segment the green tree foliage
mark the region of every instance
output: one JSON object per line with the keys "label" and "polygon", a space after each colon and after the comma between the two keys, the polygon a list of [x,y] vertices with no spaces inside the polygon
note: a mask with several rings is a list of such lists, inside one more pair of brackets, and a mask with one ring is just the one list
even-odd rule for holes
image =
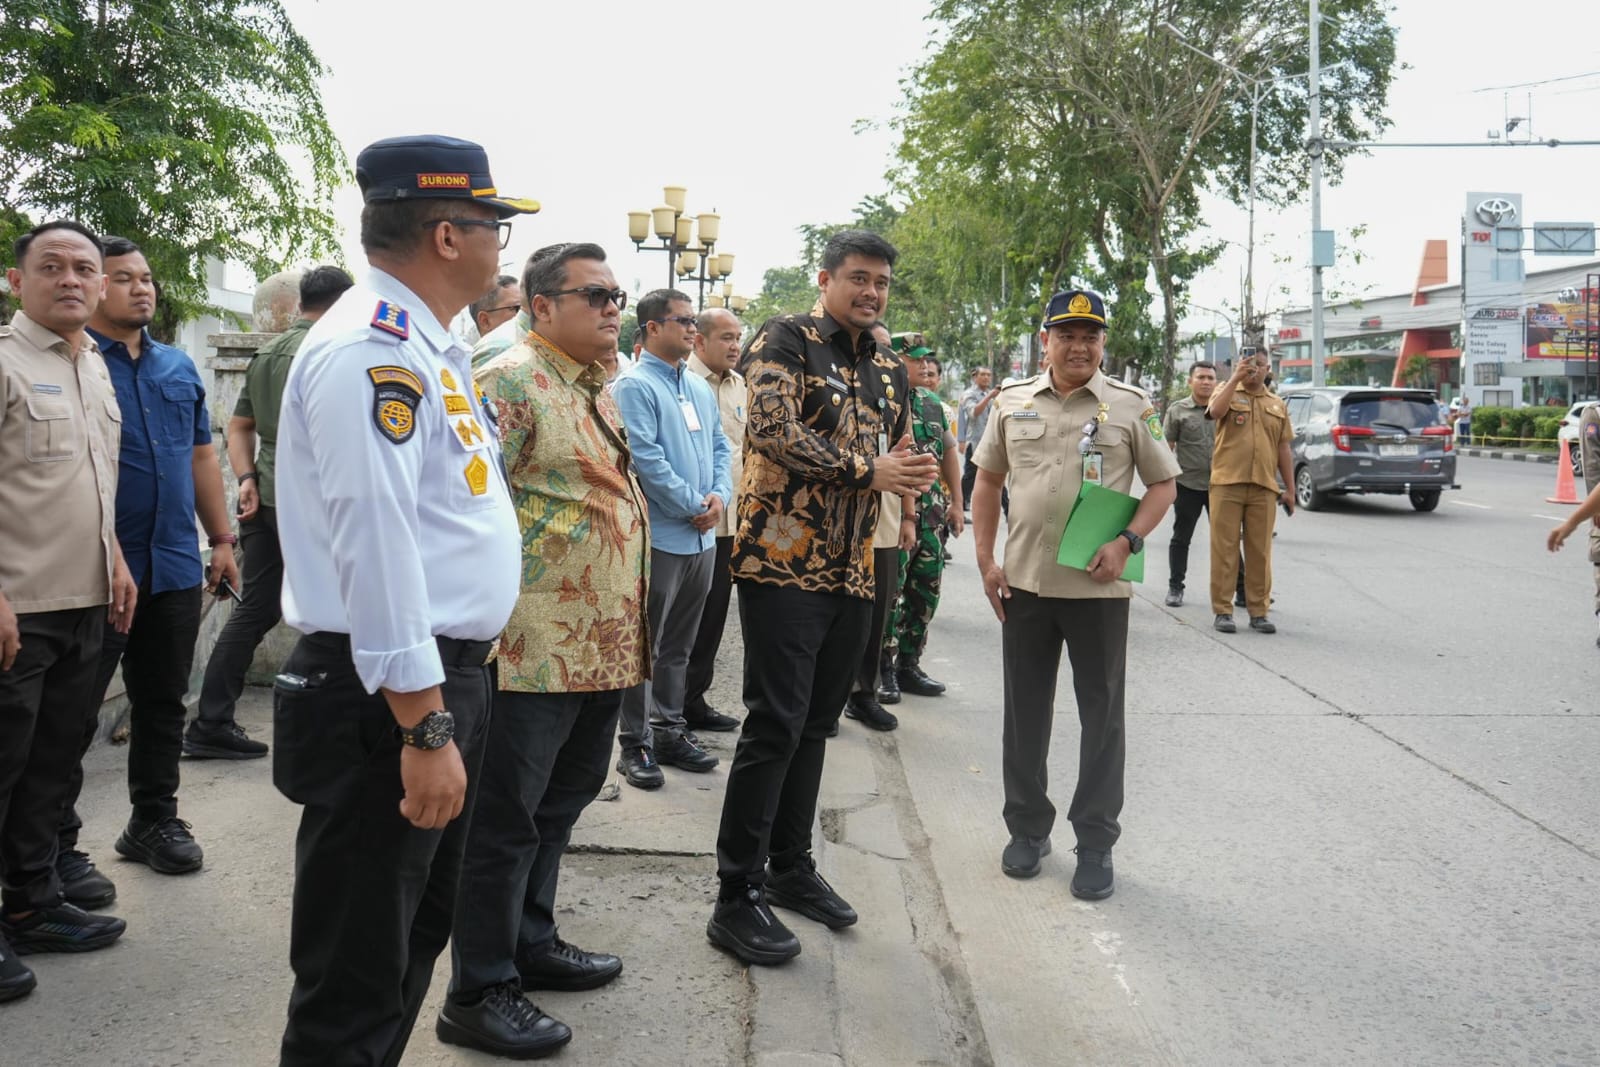
{"label": "green tree foliage", "polygon": [[331,190],[345,178],[349,166],[328,125],[316,85],[325,70],[276,0],[142,0],[126,1],[8,0],[0,17],[0,239],[7,247],[18,231],[49,217],[74,217],[103,233],[127,236],[142,245],[163,290],[163,318],[173,324],[206,308],[206,260],[243,261],[261,277],[301,259],[337,254],[337,231],[331,213]]}

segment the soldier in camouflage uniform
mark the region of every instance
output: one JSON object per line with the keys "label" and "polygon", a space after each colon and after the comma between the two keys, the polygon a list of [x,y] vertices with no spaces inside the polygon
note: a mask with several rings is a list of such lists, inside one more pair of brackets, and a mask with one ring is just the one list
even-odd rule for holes
{"label": "soldier in camouflage uniform", "polygon": [[958,537],[964,525],[959,460],[955,438],[939,396],[925,385],[933,378],[926,371],[933,354],[918,334],[901,334],[892,339],[895,350],[905,364],[914,387],[911,408],[911,427],[914,446],[938,457],[942,476],[919,498],[915,542],[911,551],[900,551],[901,588],[886,628],[882,667],[883,685],[878,698],[898,699],[899,690],[923,696],[939,696],[947,687],[929,677],[920,667],[920,657],[926,645],[927,633],[938,604],[944,560],[942,530],[947,527]]}

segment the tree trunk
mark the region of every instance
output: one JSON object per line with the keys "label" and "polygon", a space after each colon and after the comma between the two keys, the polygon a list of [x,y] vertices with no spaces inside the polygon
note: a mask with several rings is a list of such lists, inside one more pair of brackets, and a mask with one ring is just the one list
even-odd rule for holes
{"label": "tree trunk", "polygon": [[1152,264],[1162,296],[1164,309],[1162,374],[1158,401],[1164,405],[1170,393],[1174,375],[1177,340],[1178,317],[1175,305],[1175,288],[1166,253],[1159,213],[1151,227]]}

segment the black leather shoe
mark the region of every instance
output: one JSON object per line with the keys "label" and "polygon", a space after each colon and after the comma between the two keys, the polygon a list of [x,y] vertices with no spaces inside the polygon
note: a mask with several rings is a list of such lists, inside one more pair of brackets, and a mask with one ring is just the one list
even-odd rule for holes
{"label": "black leather shoe", "polygon": [[905,692],[921,696],[930,697],[942,695],[946,690],[946,686],[928,676],[921,668],[917,660],[909,660],[900,666],[898,672],[899,688]]}
{"label": "black leather shoe", "polygon": [[730,900],[718,902],[707,928],[707,936],[711,942],[728,951],[747,964],[774,965],[784,963],[800,954],[801,946],[797,938],[772,912],[759,888],[747,887],[740,895]]}
{"label": "black leather shoe", "polygon": [[883,655],[880,666],[880,685],[876,692],[877,699],[882,704],[895,704],[901,702],[901,694],[896,667],[893,656],[889,655]]}
{"label": "black leather shoe", "polygon": [[39,908],[22,919],[0,914],[0,940],[8,943],[17,956],[51,952],[72,953],[91,951],[106,947],[118,939],[126,929],[126,921],[115,917],[91,914],[71,904],[62,903],[50,908]]}
{"label": "black leather shoe", "polygon": [[765,886],[765,898],[772,905],[793,911],[835,930],[853,925],[858,921],[857,912],[818,874],[813,857],[807,854],[798,859],[794,866],[786,870],[771,868]]}
{"label": "black leather shoe", "polygon": [[1214,629],[1220,632],[1227,633],[1236,633],[1237,629],[1236,624],[1231,615],[1217,614],[1214,618]]}
{"label": "black leather shoe", "polygon": [[1076,849],[1077,865],[1070,887],[1071,894],[1082,899],[1097,900],[1109,897],[1114,890],[1112,854],[1110,850],[1100,851],[1080,847]]}
{"label": "black leather shoe", "polygon": [[36,986],[36,980],[32,971],[21,961],[2,937],[0,937],[0,1003],[21,998],[30,993]]}
{"label": "black leather shoe", "polygon": [[1164,601],[1166,607],[1178,607],[1182,605],[1183,601],[1183,590],[1176,588],[1169,588]]}
{"label": "black leather shoe", "polygon": [[114,883],[94,866],[92,860],[84,853],[75,849],[58,852],[55,865],[58,877],[62,884],[64,898],[67,902],[87,910],[93,910],[110,905],[116,899],[116,889]]}
{"label": "black leather shoe", "polygon": [[[830,738],[838,737],[839,731],[839,719],[836,717],[829,725],[826,736]],[[1600,638],[1597,638],[1597,646],[1600,646]]]}
{"label": "black leather shoe", "polygon": [[740,720],[732,716],[721,713],[707,706],[693,715],[685,713],[685,720],[688,726],[694,729],[712,732],[728,732],[738,729],[741,724]]}
{"label": "black leather shoe", "polygon": [[847,717],[861,722],[872,729],[882,731],[892,731],[898,727],[898,718],[883,708],[870,694],[853,692],[844,713]]}
{"label": "black leather shoe", "polygon": [[190,824],[174,816],[166,816],[149,823],[131,821],[115,843],[114,850],[125,858],[146,864],[159,873],[178,874],[199,870],[203,865],[203,851],[190,832]]}
{"label": "black leather shoe", "polygon": [[636,746],[625,749],[615,768],[624,775],[628,783],[638,788],[649,790],[659,788],[664,782],[664,776],[655,758],[650,749],[642,746]]}
{"label": "black leather shoe", "polygon": [[544,1013],[522,995],[514,983],[503,983],[486,989],[477,1003],[464,1005],[447,999],[436,1021],[436,1033],[441,1042],[483,1051],[511,1059],[533,1059],[548,1056],[571,1041],[572,1033],[569,1027]]}
{"label": "black leather shoe", "polygon": [[588,952],[562,940],[558,936],[549,950],[539,958],[519,958],[517,965],[523,990],[583,991],[603,986],[619,975],[623,968],[622,961],[616,955]]}
{"label": "black leather shoe", "polygon": [[701,748],[693,738],[687,735],[673,736],[657,732],[655,743],[655,758],[660,764],[698,773],[708,772],[718,765],[719,759]]}
{"label": "black leather shoe", "polygon": [[264,743],[250,738],[244,729],[234,722],[212,723],[197,719],[190,723],[184,734],[182,746],[183,754],[192,759],[221,759],[240,760],[260,758],[268,754],[268,746]]}
{"label": "black leather shoe", "polygon": [[1042,857],[1049,855],[1051,851],[1050,837],[1034,838],[1018,835],[1014,835],[1004,850],[1002,856],[1002,871],[1008,876],[1021,879],[1032,878],[1040,872]]}
{"label": "black leather shoe", "polygon": [[1249,628],[1253,631],[1265,634],[1271,634],[1276,633],[1276,626],[1265,616],[1251,617],[1249,624]]}

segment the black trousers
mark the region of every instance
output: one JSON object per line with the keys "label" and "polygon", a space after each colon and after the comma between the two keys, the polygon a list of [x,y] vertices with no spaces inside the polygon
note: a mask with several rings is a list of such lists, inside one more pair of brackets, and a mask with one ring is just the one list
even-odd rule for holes
{"label": "black trousers", "polygon": [[518,961],[538,959],[551,949],[557,934],[554,907],[561,859],[579,815],[593,800],[607,778],[623,690],[553,694],[496,691],[474,813],[467,837],[452,935],[452,994],[471,1002],[488,986],[518,979]]}
{"label": "black trousers", "polygon": [[[1176,485],[1177,495],[1173,510],[1174,522],[1172,536],[1169,545],[1169,587],[1184,591],[1190,543],[1200,515],[1203,511],[1209,516],[1209,491],[1192,489],[1181,485]],[[1242,600],[1244,592],[1244,570],[1241,562],[1237,587],[1237,592]]]}
{"label": "black trousers", "polygon": [[140,590],[132,626],[126,636],[107,626],[80,743],[80,759],[70,772],[59,837],[61,851],[75,849],[82,823],[75,806],[83,785],[82,759],[98,732],[98,710],[120,662],[129,703],[128,785],[133,820],[144,823],[176,815],[183,730],[187,716],[186,699],[201,619],[202,586],[153,594]]}
{"label": "black trousers", "polygon": [[80,764],[85,717],[95,722],[99,706],[90,700],[108,612],[104,606],[17,615],[22,646],[11,668],[0,672],[0,821],[0,903],[11,912],[53,906],[61,900],[61,887],[55,872],[57,835],[74,767]]}
{"label": "black trousers", "polygon": [[717,537],[711,589],[705,603],[688,665],[684,709],[686,717],[693,719],[703,717],[709,708],[704,697],[713,682],[715,661],[725,629],[732,591],[731,566],[732,536]]}
{"label": "black trousers", "polygon": [[1011,834],[1042,838],[1052,831],[1056,810],[1047,796],[1048,764],[1057,676],[1063,642],[1069,656],[1081,730],[1077,784],[1068,814],[1080,847],[1108,851],[1120,836],[1119,814],[1123,805],[1125,748],[1124,706],[1129,600],[1121,598],[1085,599],[1047,598],[1013,588],[1002,627],[1004,678],[1003,745],[1004,819]]}
{"label": "black trousers", "polygon": [[253,519],[240,522],[242,603],[237,604],[218,637],[205,670],[198,709],[198,719],[208,723],[233,723],[236,705],[257,647],[281,618],[281,592],[283,577],[283,563],[277,532],[275,508],[262,505]]}
{"label": "black trousers", "polygon": [[871,605],[867,645],[860,658],[853,691],[874,694],[879,684],[885,632],[901,583],[902,576],[899,569],[899,551],[897,546],[889,549],[874,548],[874,597]]}
{"label": "black trousers", "polygon": [[729,772],[717,843],[718,871],[724,897],[732,897],[746,885],[763,885],[767,859],[784,868],[809,850],[828,730],[840,716],[867,640],[872,606],[862,598],[742,582],[737,593],[745,643],[743,697],[748,712]]}
{"label": "black trousers", "polygon": [[[322,633],[303,636],[289,656],[274,692],[274,784],[288,799],[303,806],[296,844],[290,959],[295,977],[281,1049],[282,1065],[394,1065],[400,1061],[431,979],[433,968],[450,935],[458,880],[489,721],[490,671],[483,663],[490,643],[438,639],[445,666],[443,701],[456,720],[456,740],[469,777],[466,803],[460,816],[442,830],[419,830],[401,816],[400,746],[391,712],[381,694],[368,694],[355,674],[347,635]],[[291,674],[306,679],[302,689],[285,683]]]}

